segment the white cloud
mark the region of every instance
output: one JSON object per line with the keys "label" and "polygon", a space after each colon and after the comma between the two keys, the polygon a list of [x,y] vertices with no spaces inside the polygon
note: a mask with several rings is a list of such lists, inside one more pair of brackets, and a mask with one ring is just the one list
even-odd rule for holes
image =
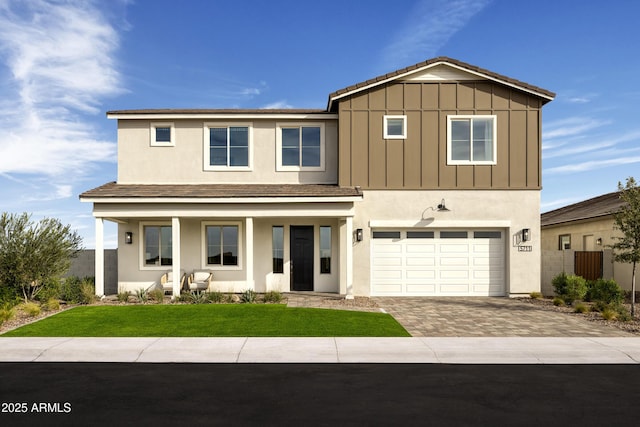
{"label": "white cloud", "polygon": [[595,170],[613,166],[617,166],[629,164],[640,163],[640,156],[636,156],[634,157],[622,157],[610,159],[586,161],[584,162],[559,166],[546,169],[543,171],[543,175],[553,175],[568,174]]}
{"label": "white cloud", "polygon": [[260,108],[269,109],[289,109],[294,108],[289,104],[288,104],[286,100],[280,100],[282,101],[277,101],[266,105]]}
{"label": "white cloud", "polygon": [[403,29],[396,34],[393,40],[383,51],[384,68],[395,68],[435,56],[438,51],[452,36],[466,25],[471,19],[475,15],[485,8],[492,0],[424,0],[419,2],[409,14],[409,19],[407,23],[398,27]]}
{"label": "white cloud", "polygon": [[0,3],[0,64],[9,70],[7,89],[0,104],[0,132],[3,136],[0,145],[3,154],[0,158],[0,174],[23,173],[51,176],[82,173],[93,162],[115,160],[115,144],[100,138],[97,130],[82,118],[87,114],[94,115],[100,113],[101,98],[121,93],[120,80],[113,55],[118,46],[118,35],[93,2],[68,0],[51,1],[37,0],[26,2],[8,0]]}
{"label": "white cloud", "polygon": [[[631,141],[635,141],[640,139],[640,131],[635,131],[612,138],[606,138],[602,139],[598,142],[590,144],[581,143],[577,144],[573,144],[569,147],[554,151],[550,153],[544,153],[543,156],[546,159],[557,157],[573,155],[590,152],[598,151],[598,156],[602,156],[607,151],[603,149],[613,147],[619,144]],[[591,138],[592,140],[597,138]]]}
{"label": "white cloud", "polygon": [[563,138],[583,134],[588,131],[610,124],[612,121],[595,119],[588,117],[572,117],[570,118],[560,120],[543,125],[543,130],[542,135],[543,141],[556,138]]}

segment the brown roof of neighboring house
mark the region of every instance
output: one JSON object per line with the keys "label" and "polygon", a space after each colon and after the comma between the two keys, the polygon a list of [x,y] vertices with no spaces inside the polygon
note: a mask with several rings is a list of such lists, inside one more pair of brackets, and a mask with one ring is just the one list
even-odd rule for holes
{"label": "brown roof of neighboring house", "polygon": [[537,94],[544,99],[543,103],[546,103],[555,97],[555,93],[533,85],[478,67],[452,58],[442,56],[431,59],[364,81],[333,92],[329,95],[328,110],[330,110],[333,99],[365,87],[384,82],[394,78],[420,69],[438,63],[449,63],[472,72],[479,73],[491,78],[523,89]]}
{"label": "brown roof of neighboring house", "polygon": [[80,198],[164,198],[261,198],[268,197],[281,198],[304,197],[362,197],[362,192],[359,187],[342,187],[335,185],[311,184],[183,184],[157,184],[149,185],[127,184],[119,184],[111,182],[80,194]]}
{"label": "brown roof of neighboring house", "polygon": [[541,214],[541,227],[576,221],[597,218],[613,214],[619,210],[624,203],[620,198],[620,192],[614,192],[596,197]]}

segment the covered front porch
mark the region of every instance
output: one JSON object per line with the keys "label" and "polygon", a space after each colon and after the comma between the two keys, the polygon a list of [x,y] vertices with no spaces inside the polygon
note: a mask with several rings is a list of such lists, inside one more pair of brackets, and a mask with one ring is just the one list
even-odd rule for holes
{"label": "covered front porch", "polygon": [[[333,186],[302,186],[297,187],[330,187],[342,191],[341,195],[322,194],[284,197],[265,196],[264,186],[254,186],[254,197],[210,197],[202,198],[166,197],[161,200],[157,197],[131,197],[89,198],[86,192],[82,197],[84,201],[93,201],[96,229],[96,295],[105,296],[104,279],[104,221],[112,221],[118,223],[118,292],[132,291],[159,285],[163,274],[170,272],[175,279],[196,271],[206,270],[213,273],[213,280],[208,290],[224,292],[242,292],[248,289],[258,292],[277,291],[283,292],[296,291],[328,292],[343,295],[349,298],[353,296],[353,221],[355,202],[362,198],[357,189],[343,190]],[[180,294],[183,282],[179,279],[172,281],[170,293],[174,298]]]}

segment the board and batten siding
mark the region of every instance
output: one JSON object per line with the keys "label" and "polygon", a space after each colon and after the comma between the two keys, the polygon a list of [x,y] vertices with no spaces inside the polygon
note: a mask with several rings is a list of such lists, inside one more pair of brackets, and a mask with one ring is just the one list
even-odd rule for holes
{"label": "board and batten siding", "polygon": [[[343,186],[360,186],[364,189],[518,189],[539,190],[541,186],[541,100],[516,89],[490,82],[462,82],[400,82],[358,93],[339,101],[339,184]],[[447,115],[497,115],[497,165],[447,165]],[[383,140],[383,115],[407,115],[407,140]]]}

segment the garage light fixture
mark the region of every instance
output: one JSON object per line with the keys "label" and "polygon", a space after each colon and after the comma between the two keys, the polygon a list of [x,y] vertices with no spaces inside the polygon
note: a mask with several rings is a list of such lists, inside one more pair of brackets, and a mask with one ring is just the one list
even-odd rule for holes
{"label": "garage light fixture", "polygon": [[525,242],[530,240],[530,229],[526,228],[524,228],[521,233],[521,241]]}
{"label": "garage light fixture", "polygon": [[437,211],[442,212],[446,212],[450,211],[447,207],[446,209],[445,201],[446,200],[442,199],[440,204],[438,204],[437,209]]}
{"label": "garage light fixture", "polygon": [[132,235],[134,234],[131,232],[125,232],[125,244],[132,244],[133,240]]}
{"label": "garage light fixture", "polygon": [[363,229],[359,228],[355,230],[355,239],[357,242],[361,242],[363,239]]}

